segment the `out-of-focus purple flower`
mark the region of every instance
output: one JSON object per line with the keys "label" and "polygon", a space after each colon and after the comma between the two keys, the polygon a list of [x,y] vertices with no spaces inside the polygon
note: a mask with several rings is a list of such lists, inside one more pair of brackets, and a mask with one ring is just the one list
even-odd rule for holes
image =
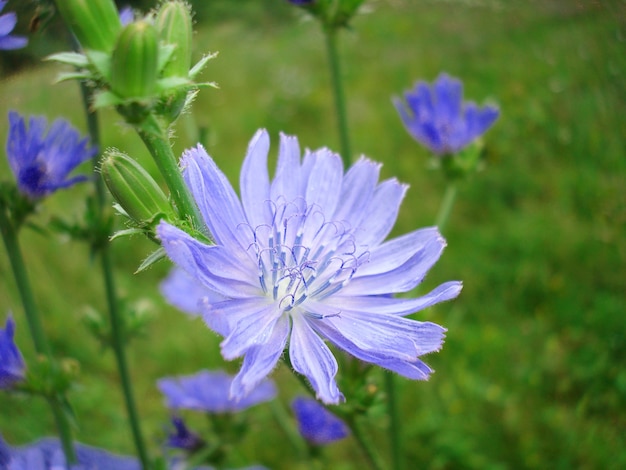
{"label": "out-of-focus purple flower", "polygon": [[46,196],[59,189],[68,187],[78,182],[86,180],[86,176],[82,175],[69,178],[69,174],[80,164],[96,155],[97,151],[96,147],[89,147],[87,138],[81,139],[79,132],[63,119],[55,119],[45,135],[47,123],[46,119],[42,117],[30,117],[27,125],[26,120],[15,111],[9,111],[9,121],[10,125],[6,148],[9,163],[17,182],[19,191],[34,200]]}
{"label": "out-of-focus purple flower", "polygon": [[326,409],[315,400],[302,397],[296,397],[292,403],[292,408],[296,417],[300,434],[310,443],[316,445],[325,445],[344,438],[349,435],[349,430],[345,423]]}
{"label": "out-of-focus purple flower", "polygon": [[[14,28],[17,22],[17,16],[13,11],[0,16],[0,50],[7,50],[18,49],[26,46],[28,41],[27,38],[20,36],[14,36],[10,35]],[[7,4],[7,0],[0,0],[0,13]]]}
{"label": "out-of-focus purple flower", "polygon": [[442,72],[432,85],[422,81],[417,82],[413,90],[405,91],[405,101],[398,98],[393,99],[395,106],[408,132],[419,142],[438,155],[443,155],[456,153],[487,131],[499,116],[499,109],[493,106],[478,107],[474,102],[463,102],[463,86],[461,81]]}
{"label": "out-of-focus purple flower", "polygon": [[173,432],[168,435],[167,441],[167,445],[172,448],[180,449],[192,452],[204,446],[205,442],[199,435],[189,430],[181,417],[173,416],[171,419],[174,428]]}
{"label": "out-of-focus purple flower", "polygon": [[196,279],[192,277],[180,268],[174,267],[160,285],[161,292],[171,305],[192,316],[199,316],[202,312],[202,306],[226,300],[226,298],[215,292],[208,289]]}
{"label": "out-of-focus purple flower", "polygon": [[174,378],[163,378],[157,381],[158,388],[166,397],[168,407],[172,409],[189,409],[199,411],[215,413],[228,413],[241,411],[256,404],[272,400],[277,392],[274,383],[270,380],[263,381],[248,395],[244,398],[237,400],[230,397],[230,392],[233,376],[229,375],[223,371],[212,371],[204,370],[194,375]]}
{"label": "out-of-focus purple flower", "polygon": [[23,358],[14,341],[15,322],[10,315],[6,321],[5,330],[0,329],[0,389],[7,389],[12,387],[15,383],[24,379],[25,370],[25,366]]}
{"label": "out-of-focus purple flower", "polygon": [[141,470],[141,465],[135,458],[116,455],[106,451],[79,443],[74,444],[78,463],[68,467],[60,441],[56,438],[44,438],[26,446],[12,447],[7,445],[0,435],[0,464],[5,464],[0,468],[8,470],[59,470],[63,469],[76,470]]}
{"label": "out-of-focus purple flower", "polygon": [[132,7],[128,6],[125,6],[119,10],[119,16],[122,26],[125,26],[129,24],[134,21],[134,13]]}
{"label": "out-of-focus purple flower", "polygon": [[229,360],[244,356],[241,370],[232,382],[231,395],[239,400],[252,392],[277,364],[289,340],[289,359],[295,371],[307,377],[319,399],[326,403],[337,403],[344,399],[336,384],[337,363],[325,340],[364,361],[379,365],[412,379],[427,379],[432,370],[418,358],[441,348],[445,329],[436,324],[403,318],[409,314],[457,296],[461,289],[461,282],[449,282],[441,285],[425,296],[413,299],[395,299],[391,294],[409,291],[418,285],[442,253],[445,242],[435,227],[422,229],[384,242],[394,224],[407,187],[393,178],[378,184],[380,165],[363,157],[344,174],[341,158],[326,149],[306,153],[302,162],[297,138],[282,135],[275,177],[271,183],[267,168],[269,137],[263,129],[251,139],[241,173],[241,201],[225,176],[201,146],[185,152],[181,160],[185,180],[196,201],[215,243],[209,246],[168,223],[161,222],[156,230],[166,252],[176,265],[211,291],[223,296],[226,300],[202,304],[204,320],[210,328],[225,337],[221,345],[222,355]]}
{"label": "out-of-focus purple flower", "polygon": [[289,2],[295,5],[305,5],[314,3],[315,0],[288,0]]}

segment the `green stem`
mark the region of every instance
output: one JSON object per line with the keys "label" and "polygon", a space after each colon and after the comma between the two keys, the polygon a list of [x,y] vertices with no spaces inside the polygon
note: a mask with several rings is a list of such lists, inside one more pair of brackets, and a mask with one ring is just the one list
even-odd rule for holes
{"label": "green stem", "polygon": [[[0,207],[0,229],[24,309],[31,336],[38,354],[46,356],[48,360],[52,360],[51,351],[43,329],[30,284],[15,227],[7,215],[4,207]],[[57,397],[48,398],[53,414],[66,459],[70,464],[76,463],[76,456],[72,442],[71,427]]]}
{"label": "green stem", "polygon": [[182,173],[179,168],[177,159],[173,153],[169,140],[166,129],[164,129],[155,116],[149,115],[146,119],[137,129],[139,135],[153,157],[158,167],[164,178],[181,217],[182,218],[191,222],[194,228],[206,234],[206,228],[203,222],[197,206],[183,178]]}
{"label": "green stem", "polygon": [[288,415],[284,408],[284,404],[277,398],[270,403],[270,406],[275,419],[301,458],[308,457],[309,453],[307,446],[298,432],[294,427],[292,419]]}
{"label": "green stem", "polygon": [[401,420],[399,419],[397,402],[398,398],[395,375],[390,373],[384,373],[387,399],[387,407],[389,419],[389,434],[391,446],[393,467],[396,470],[402,470],[404,467],[404,455],[401,428]]}
{"label": "green stem", "polygon": [[[99,245],[101,258],[101,266],[109,315],[111,326],[112,344],[121,381],[125,403],[135,447],[143,469],[149,469],[149,461],[143,439],[133,392],[126,358],[123,334],[123,325],[118,306],[119,304],[114,279],[111,258],[110,245],[106,243]],[[92,145],[100,146],[100,138],[97,114],[89,109],[90,93],[85,84],[81,82],[81,90],[88,128]],[[104,212],[106,204],[106,196],[102,178],[96,176],[95,181],[96,194],[98,205],[100,223],[104,223]],[[93,160],[95,173],[97,162]]]}
{"label": "green stem", "polygon": [[457,190],[455,183],[449,182],[447,187],[436,220],[436,226],[442,231],[448,219],[455,201]]}
{"label": "green stem", "polygon": [[379,456],[375,451],[369,439],[364,433],[360,425],[355,417],[351,416],[350,418],[345,419],[354,437],[363,451],[371,467],[375,470],[382,470],[385,468]]}
{"label": "green stem", "polygon": [[337,47],[337,37],[338,29],[328,25],[324,30],[326,41],[328,59],[335,105],[335,109],[340,140],[341,156],[346,170],[350,165],[352,160],[348,130],[347,119],[347,115],[340,68],[340,62]]}

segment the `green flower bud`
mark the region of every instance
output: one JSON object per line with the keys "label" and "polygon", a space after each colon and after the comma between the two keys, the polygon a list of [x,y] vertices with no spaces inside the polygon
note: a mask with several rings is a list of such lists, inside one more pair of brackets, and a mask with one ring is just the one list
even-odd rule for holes
{"label": "green flower bud", "polygon": [[106,185],[116,201],[128,215],[132,219],[142,228],[151,228],[162,218],[175,220],[173,209],[166,196],[148,172],[133,159],[128,156],[114,150],[108,152],[101,164],[100,171]]}
{"label": "green flower bud", "polygon": [[122,98],[128,98],[139,99],[149,97],[155,93],[158,70],[158,39],[155,27],[146,21],[137,21],[126,26],[122,31],[116,43],[112,54],[111,73],[111,85],[112,91]]}
{"label": "green flower bud", "polygon": [[83,48],[92,50],[108,52],[112,50],[121,28],[121,24],[116,6],[113,0],[61,0],[56,3],[61,14]]}
{"label": "green flower bud", "polygon": [[156,23],[160,40],[167,44],[174,45],[175,49],[171,58],[162,70],[162,77],[168,77],[177,76],[184,77],[188,77],[191,64],[192,34],[192,19],[190,7],[185,1],[176,0],[162,4],[157,14]]}

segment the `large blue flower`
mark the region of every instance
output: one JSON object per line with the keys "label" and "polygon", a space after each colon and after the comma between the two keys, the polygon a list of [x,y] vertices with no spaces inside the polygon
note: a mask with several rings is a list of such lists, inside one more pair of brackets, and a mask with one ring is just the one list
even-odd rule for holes
{"label": "large blue flower", "polygon": [[292,403],[292,408],[296,417],[300,434],[310,443],[314,445],[325,445],[343,439],[349,435],[349,430],[346,424],[316,401],[312,399],[301,397],[296,397]]}
{"label": "large blue flower", "polygon": [[79,132],[63,119],[58,119],[53,122],[46,135],[47,120],[42,117],[31,117],[27,125],[26,120],[15,111],[9,111],[9,121],[10,125],[6,148],[9,163],[16,179],[19,191],[33,199],[37,199],[48,195],[58,189],[67,187],[86,179],[84,175],[69,177],[70,172],[80,164],[96,155],[98,149],[88,146],[88,138],[81,139]]}
{"label": "large blue flower", "polygon": [[188,409],[213,413],[225,413],[241,411],[256,404],[271,400],[277,395],[276,387],[272,381],[267,380],[258,385],[254,391],[241,400],[236,401],[230,398],[230,389],[234,378],[223,371],[210,371],[204,370],[194,375],[175,378],[163,378],[157,381],[157,386],[166,397],[168,407],[174,409]]}
{"label": "large blue flower", "polygon": [[417,82],[413,90],[405,92],[405,101],[395,98],[394,103],[407,130],[415,139],[436,154],[441,155],[456,153],[487,131],[499,116],[499,110],[493,106],[485,106],[480,108],[473,102],[463,102],[463,86],[461,81],[442,72],[432,86],[422,81]]}
{"label": "large blue flower", "polygon": [[14,342],[15,323],[10,315],[6,321],[6,325],[4,330],[0,329],[0,389],[7,389],[12,387],[15,383],[24,379],[25,370],[25,366],[23,358],[19,350]]}
{"label": "large blue flower", "polygon": [[252,391],[274,368],[288,343],[289,358],[294,370],[307,377],[319,399],[326,403],[337,403],[344,398],[336,384],[337,363],[325,340],[363,360],[386,368],[413,379],[426,379],[432,371],[418,357],[441,348],[445,329],[435,324],[410,320],[405,316],[441,301],[455,297],[461,289],[461,282],[445,283],[423,297],[412,299],[393,299],[390,294],[409,291],[418,285],[442,252],[445,242],[436,228],[425,228],[385,242],[394,224],[407,187],[393,178],[378,184],[380,165],[365,158],[360,159],[344,174],[340,157],[326,149],[306,153],[301,163],[298,139],[282,134],[275,178],[270,182],[267,167],[269,135],[263,129],[252,138],[241,173],[241,202],[227,179],[201,146],[187,151],[181,160],[184,176],[215,242],[214,246],[198,241],[183,231],[163,221],[157,231],[168,256],[206,289],[223,297],[221,302],[201,297],[198,304],[209,327],[225,337],[221,345],[222,355],[229,360],[244,356],[241,370],[232,382],[231,395],[238,400]]}
{"label": "large blue flower", "polygon": [[[10,35],[14,28],[17,22],[17,16],[13,11],[0,16],[0,50],[5,50],[18,49],[26,46],[28,41],[27,38],[20,36],[16,36]],[[0,13],[7,4],[7,0],[0,0]]]}

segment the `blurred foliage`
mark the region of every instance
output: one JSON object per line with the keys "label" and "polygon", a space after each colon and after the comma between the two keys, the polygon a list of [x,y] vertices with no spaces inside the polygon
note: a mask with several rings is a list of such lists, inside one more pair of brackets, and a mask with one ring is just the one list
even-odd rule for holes
{"label": "blurred foliage", "polygon": [[[366,10],[340,38],[354,150],[384,163],[383,177],[397,176],[411,185],[395,229],[397,235],[433,223],[444,189],[442,176],[427,169],[427,154],[406,133],[389,99],[420,79],[432,80],[441,70],[463,79],[467,98],[497,101],[503,115],[486,137],[487,167],[461,189],[445,234],[449,246],[426,280],[423,291],[445,280],[463,279],[465,292],[455,301],[416,315],[448,327],[444,349],[427,360],[437,371],[427,384],[400,380],[408,468],[450,469],[569,468],[626,468],[626,340],[625,336],[626,236],[626,122],[622,117],[626,96],[626,8],[623,1],[443,1],[381,0],[366,2]],[[220,90],[202,90],[190,115],[183,116],[177,129],[176,152],[201,141],[234,183],[249,139],[259,126],[270,130],[275,155],[279,130],[298,135],[302,146],[338,148],[323,42],[318,25],[284,1],[198,1],[195,53],[220,51],[201,78],[220,83]],[[40,306],[58,356],[76,358],[81,365],[80,388],[71,394],[82,441],[128,454],[133,450],[124,428],[125,420],[112,354],[102,354],[79,320],[87,308],[105,309],[97,266],[88,264],[88,248],[66,239],[25,231],[22,242]],[[224,366],[218,350],[219,337],[165,304],[155,288],[169,268],[164,261],[140,276],[131,274],[154,246],[142,237],[114,241],[118,283],[130,302],[142,301],[154,317],[144,338],[132,343],[130,353],[140,408],[152,449],[157,451],[168,416],[154,382],[159,377]],[[71,83],[52,85],[58,66],[35,65],[35,57],[67,47],[50,31],[31,37],[29,68],[7,76],[0,88],[0,115],[11,109],[54,117],[60,114],[84,128],[82,111],[77,87]],[[294,449],[276,445],[284,436],[274,430],[271,408],[260,406],[249,411],[252,429],[237,458],[286,469],[307,468]],[[0,396],[0,429],[10,443],[23,443],[54,431],[46,404],[7,394]],[[28,361],[34,357],[5,253],[0,254],[0,312],[12,310],[18,324],[17,339]],[[103,142],[139,159],[157,176],[138,138],[111,113],[102,113]],[[42,226],[54,213],[72,221],[84,211],[82,199],[91,190],[85,185],[47,200],[36,220]],[[351,439],[327,448],[327,460],[336,469],[363,468],[363,462]],[[283,365],[274,374],[285,402],[301,389]],[[386,453],[385,419],[369,428]],[[189,425],[201,429],[200,417],[190,416]],[[0,175],[10,175],[2,158]],[[0,126],[0,141],[6,137],[6,124]],[[226,369],[236,371],[238,363],[227,363]]]}

